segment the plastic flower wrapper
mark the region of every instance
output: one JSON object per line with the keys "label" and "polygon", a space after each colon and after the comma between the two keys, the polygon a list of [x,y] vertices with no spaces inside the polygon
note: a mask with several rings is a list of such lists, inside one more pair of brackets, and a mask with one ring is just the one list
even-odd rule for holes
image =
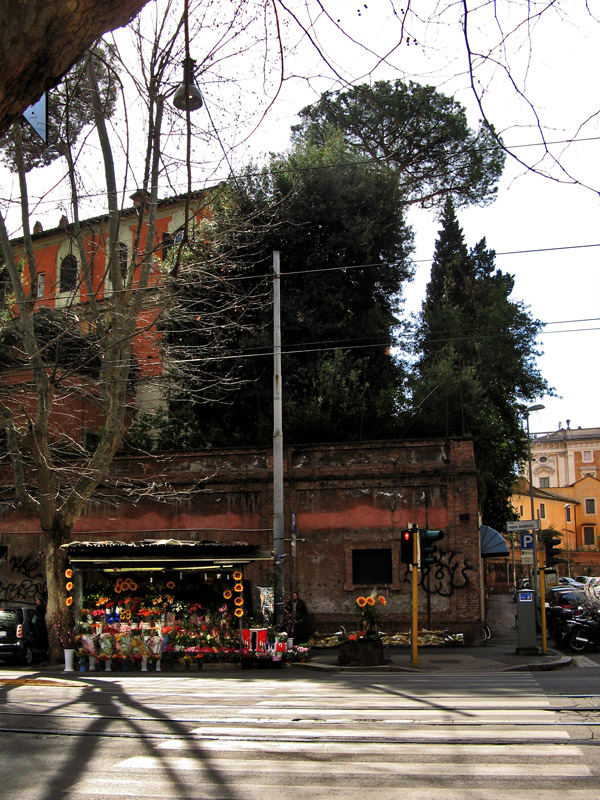
{"label": "plastic flower wrapper", "polygon": [[96,646],[96,640],[94,636],[85,634],[81,638],[81,646],[85,654],[89,656],[95,657],[97,653]]}
{"label": "plastic flower wrapper", "polygon": [[131,647],[132,653],[134,657],[147,657],[149,654],[149,650],[145,642],[141,636],[136,636],[131,639]]}
{"label": "plastic flower wrapper", "polygon": [[158,636],[152,633],[147,642],[147,644],[151,654],[156,657],[161,655],[163,648],[163,636]]}
{"label": "plastic flower wrapper", "polygon": [[116,635],[115,639],[116,641],[116,652],[120,655],[125,658],[129,657],[131,653],[131,638],[129,634],[121,633]]}
{"label": "plastic flower wrapper", "polygon": [[112,656],[114,649],[114,644],[112,635],[108,633],[101,633],[98,638],[98,646],[99,654],[103,657],[108,657]]}

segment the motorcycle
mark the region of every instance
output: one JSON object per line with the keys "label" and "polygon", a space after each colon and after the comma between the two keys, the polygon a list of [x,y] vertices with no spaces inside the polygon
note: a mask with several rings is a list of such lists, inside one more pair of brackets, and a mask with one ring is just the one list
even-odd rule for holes
{"label": "motorcycle", "polygon": [[548,631],[553,637],[557,645],[562,646],[566,644],[570,629],[568,626],[569,621],[578,617],[582,614],[583,609],[581,607],[577,609],[558,607],[547,608],[547,627]]}
{"label": "motorcycle", "polygon": [[600,622],[596,619],[585,618],[570,619],[566,623],[567,630],[566,634],[565,641],[569,648],[576,652],[580,652],[589,648],[595,648],[600,646]]}

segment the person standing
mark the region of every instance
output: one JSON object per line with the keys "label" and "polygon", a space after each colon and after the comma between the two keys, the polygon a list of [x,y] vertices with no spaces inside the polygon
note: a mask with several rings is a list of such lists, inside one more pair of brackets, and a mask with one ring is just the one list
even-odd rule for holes
{"label": "person standing", "polygon": [[286,605],[286,612],[288,624],[288,634],[293,637],[295,644],[306,642],[308,638],[308,612],[306,603],[300,598],[298,592],[294,591],[291,598]]}

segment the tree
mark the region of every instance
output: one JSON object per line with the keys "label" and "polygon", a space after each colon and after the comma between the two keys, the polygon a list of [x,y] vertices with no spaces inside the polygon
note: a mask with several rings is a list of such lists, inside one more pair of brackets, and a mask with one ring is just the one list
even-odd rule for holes
{"label": "tree", "polygon": [[[65,234],[70,245],[74,281],[48,312],[39,312],[40,277],[30,225],[27,170],[47,156],[27,150],[19,123],[12,127],[12,152],[19,181],[23,237],[19,243],[10,240],[4,216],[0,214],[0,240],[12,292],[4,322],[4,365],[18,364],[31,376],[1,398],[0,420],[6,436],[5,458],[12,466],[16,499],[26,513],[37,517],[45,537],[51,655],[55,660],[61,658],[60,631],[71,627],[73,608],[65,586],[65,543],[91,497],[105,484],[112,460],[121,445],[131,415],[132,379],[136,377],[135,352],[141,340],[156,340],[155,324],[178,292],[186,289],[187,270],[180,266],[189,259],[190,235],[175,248],[170,281],[165,268],[158,268],[157,256],[163,245],[158,234],[159,182],[170,161],[162,143],[166,119],[171,118],[181,131],[182,112],[168,112],[167,101],[173,91],[171,76],[182,20],[177,20],[171,30],[163,19],[160,35],[151,38],[144,62],[146,127],[136,128],[136,151],[144,153],[134,211],[123,209],[117,182],[119,146],[127,141],[110,130],[113,88],[127,72],[121,62],[118,76],[100,48],[90,52],[67,80],[61,96],[70,99],[61,109],[66,125],[58,130],[54,155],[64,156],[73,222],[65,221]],[[103,424],[88,449],[68,432],[52,427],[55,410],[73,393],[93,398],[102,410]],[[82,195],[82,167],[89,170],[84,145],[90,134],[90,121],[97,139],[105,185],[106,213],[89,224],[80,218]],[[183,226],[185,234],[204,213],[205,193],[187,194]],[[125,177],[136,167],[131,160],[124,160]],[[123,236],[130,243],[123,258]]]}
{"label": "tree", "polygon": [[[413,238],[403,219],[402,200],[395,175],[376,166],[356,163],[339,135],[334,134],[321,146],[300,142],[288,155],[272,157],[268,169],[249,171],[244,181],[237,179],[230,187],[231,199],[245,219],[253,221],[252,247],[246,229],[236,241],[235,250],[259,281],[266,281],[270,293],[272,252],[281,252],[284,394],[284,423],[286,440],[298,442],[372,438],[390,435],[395,425],[404,371],[389,350],[395,344],[403,281],[412,273],[408,260]],[[189,433],[190,413],[195,418],[193,443],[214,446],[239,442],[264,443],[272,437],[272,314],[259,309],[236,343],[241,369],[246,381],[243,389],[229,398],[229,405],[208,406],[198,402],[192,412],[185,393],[171,399],[170,413],[175,420],[184,417],[187,423],[174,426]],[[174,446],[184,444],[179,436]],[[166,334],[167,347],[172,335]]]}
{"label": "tree", "polygon": [[513,289],[513,277],[494,268],[495,255],[483,239],[474,247],[468,250],[451,200],[447,199],[441,216],[442,228],[436,242],[430,280],[417,326],[415,341],[416,360],[411,381],[413,406],[412,434],[432,436],[473,436],[480,489],[480,502],[484,523],[501,530],[510,515],[510,496],[515,477],[515,464],[526,455],[526,442],[521,423],[521,406],[548,391],[548,386],[535,365],[537,336],[542,324],[533,319],[522,304],[509,299]]}
{"label": "tree", "polygon": [[75,62],[79,61],[90,46],[106,32],[128,24],[148,0],[125,0],[115,3],[110,0],[80,0],[76,3],[67,4],[53,0],[30,0],[26,3],[4,3],[0,15],[0,56],[3,66],[0,82],[0,134],[4,134],[29,105],[37,101],[45,91],[54,87]]}
{"label": "tree", "polygon": [[424,206],[439,204],[445,197],[451,196],[457,205],[492,202],[504,163],[504,155],[495,135],[488,125],[481,124],[476,133],[469,128],[464,108],[457,102],[428,86],[397,80],[392,82],[380,81],[371,86],[362,84],[338,93],[326,92],[316,104],[304,108],[300,113],[302,122],[293,128],[295,142],[305,141],[321,147],[332,131],[339,131],[347,144],[350,154],[356,158],[370,159],[395,171],[404,203],[418,203]]}

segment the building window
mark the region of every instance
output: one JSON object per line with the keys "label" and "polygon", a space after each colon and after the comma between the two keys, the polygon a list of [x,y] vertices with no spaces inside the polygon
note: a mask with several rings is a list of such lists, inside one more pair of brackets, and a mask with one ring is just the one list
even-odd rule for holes
{"label": "building window", "polygon": [[550,488],[550,478],[548,477],[541,477],[540,480],[540,488]]}
{"label": "building window", "polygon": [[571,522],[571,508],[570,506],[566,506],[565,509],[566,518],[566,522]]}
{"label": "building window", "polygon": [[524,515],[524,507],[525,506],[521,505],[519,507],[519,515],[522,519]]}
{"label": "building window", "polygon": [[546,515],[545,510],[545,504],[540,502],[539,507],[539,515],[541,519],[545,519]]}
{"label": "building window", "polygon": [[595,498],[585,498],[585,514],[596,514],[596,507]]}
{"label": "building window", "polygon": [[377,549],[356,549],[352,551],[352,580],[353,584],[357,585],[368,584],[366,585],[392,584],[392,549],[384,548]]}
{"label": "building window", "polygon": [[164,233],[162,241],[162,260],[165,260],[169,252],[175,245],[180,244],[183,240],[184,232],[182,228],[172,233]]}
{"label": "building window", "polygon": [[595,530],[593,526],[583,526],[583,544],[587,546],[593,546],[595,543]]}
{"label": "building window", "polygon": [[60,292],[70,292],[75,291],[77,282],[77,259],[71,254],[64,257],[61,262],[60,269]]}
{"label": "building window", "polygon": [[582,461],[588,463],[594,462],[593,461],[593,451],[591,450],[584,450],[582,454]]}
{"label": "building window", "polygon": [[37,278],[38,278],[37,293],[37,298],[43,298],[45,293],[45,272],[39,272]]}

